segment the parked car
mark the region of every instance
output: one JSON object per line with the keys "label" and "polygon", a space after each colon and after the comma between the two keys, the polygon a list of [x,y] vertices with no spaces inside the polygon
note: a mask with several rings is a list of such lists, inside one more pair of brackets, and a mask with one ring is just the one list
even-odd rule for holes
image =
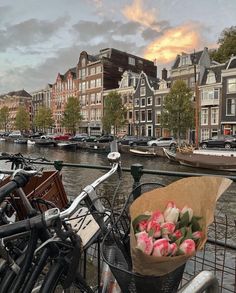
{"label": "parked car", "polygon": [[148,141],[151,141],[149,140],[154,139],[154,137],[148,136],[142,136],[138,137],[134,137],[136,138],[134,140],[130,140],[129,145],[132,146],[147,146]]}
{"label": "parked car", "polygon": [[124,136],[120,139],[118,141],[119,144],[125,145],[129,145],[137,140],[137,137],[136,136],[132,136],[126,135]]}
{"label": "parked car", "polygon": [[112,135],[105,135],[101,136],[101,137],[97,139],[97,142],[101,143],[105,143],[113,141],[115,137]]}
{"label": "parked car", "polygon": [[88,138],[88,135],[86,134],[78,134],[74,136],[69,139],[71,141],[78,141],[76,142],[84,141],[84,139]]}
{"label": "parked car", "polygon": [[165,147],[169,147],[171,149],[175,148],[177,144],[176,140],[172,137],[159,137],[161,138],[156,138],[158,139],[148,141],[148,146],[152,146]]}
{"label": "parked car", "polygon": [[55,135],[54,137],[54,140],[59,140],[66,141],[70,139],[71,137],[71,135],[67,134],[63,134],[59,135]]}
{"label": "parked car", "polygon": [[22,136],[22,135],[21,131],[17,130],[16,131],[12,131],[8,136],[14,138],[18,138]]}
{"label": "parked car", "polygon": [[42,132],[34,132],[36,133],[32,133],[32,134],[28,136],[31,138],[41,138],[39,137],[44,135],[44,133]]}
{"label": "parked car", "polygon": [[213,147],[214,148],[227,148],[225,149],[235,148],[236,146],[236,137],[227,135],[219,135],[208,139],[206,139],[200,142],[199,146],[204,149]]}
{"label": "parked car", "polygon": [[83,137],[82,141],[87,142],[97,142],[98,138],[97,136],[88,136],[84,138]]}

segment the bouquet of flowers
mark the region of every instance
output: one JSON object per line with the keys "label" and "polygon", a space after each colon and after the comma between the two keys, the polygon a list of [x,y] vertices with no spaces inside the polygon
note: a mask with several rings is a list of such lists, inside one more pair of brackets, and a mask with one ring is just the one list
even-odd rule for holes
{"label": "bouquet of flowers", "polygon": [[130,243],[133,271],[145,276],[163,276],[175,270],[185,264],[189,258],[195,254],[197,250],[202,249],[207,239],[207,230],[209,225],[213,222],[217,198],[228,188],[232,181],[226,178],[213,176],[204,176],[202,177],[191,177],[179,180],[165,187],[156,189],[143,194],[132,203],[130,207],[131,224],[130,239]]}
{"label": "bouquet of flowers", "polygon": [[169,202],[166,207],[164,213],[158,210],[141,215],[140,215],[134,219],[132,224],[137,242],[137,248],[144,252],[145,254],[159,257],[164,256],[191,255],[195,253],[198,244],[203,236],[203,233],[199,224],[200,217],[194,216],[192,208],[185,206],[181,209],[178,208],[174,202]]}

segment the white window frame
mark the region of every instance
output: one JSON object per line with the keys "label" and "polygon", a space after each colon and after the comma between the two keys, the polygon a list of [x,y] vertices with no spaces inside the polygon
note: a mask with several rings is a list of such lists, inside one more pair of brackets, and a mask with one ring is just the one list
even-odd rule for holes
{"label": "white window frame", "polygon": [[[227,98],[226,101],[226,116],[235,116],[235,98]],[[232,109],[229,111],[228,103],[231,99],[231,103],[230,107]]]}
{"label": "white window frame", "polygon": [[[147,112],[147,121],[150,122],[152,121],[152,109],[148,109]],[[149,120],[149,113],[151,117]]]}
{"label": "white window frame", "polygon": [[135,66],[135,58],[134,57],[130,57],[129,55],[128,60],[128,64],[131,65]]}
{"label": "white window frame", "polygon": [[219,123],[219,107],[215,107],[213,108],[212,106],[211,111],[211,125],[218,125]]}
{"label": "white window frame", "polygon": [[207,108],[202,108],[201,111],[201,125],[208,125],[209,113],[209,109]]}
{"label": "white window frame", "polygon": [[[228,78],[227,81],[227,93],[235,93],[236,91],[236,78]],[[232,90],[231,88],[232,85]]]}
{"label": "white window frame", "polygon": [[152,99],[153,101],[152,96],[148,96],[147,99],[147,106],[153,105],[152,104]]}
{"label": "white window frame", "polygon": [[145,96],[146,94],[146,87],[140,87],[140,96]]}

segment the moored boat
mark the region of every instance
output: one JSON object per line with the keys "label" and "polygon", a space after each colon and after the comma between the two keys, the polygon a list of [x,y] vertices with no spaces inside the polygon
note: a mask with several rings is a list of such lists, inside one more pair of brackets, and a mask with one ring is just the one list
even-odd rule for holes
{"label": "moored boat", "polygon": [[174,153],[169,150],[164,149],[164,151],[166,155],[170,160],[175,161],[183,165],[191,167],[195,167],[199,168],[215,170],[222,171],[236,171],[236,157],[234,156],[212,155],[206,154],[188,153],[184,153],[178,152]]}
{"label": "moored boat", "polygon": [[27,145],[35,145],[35,141],[28,139],[27,141]]}
{"label": "moored boat", "polygon": [[26,144],[27,143],[27,139],[21,138],[17,138],[19,139],[15,139],[14,142],[14,143],[21,144]]}
{"label": "moored boat", "polygon": [[61,142],[57,143],[57,146],[64,149],[76,149],[77,147],[77,143],[75,142]]}
{"label": "moored boat", "polygon": [[38,139],[36,140],[35,141],[35,145],[38,146],[55,146],[56,144],[56,142],[54,140],[50,139]]}
{"label": "moored boat", "polygon": [[137,156],[148,157],[155,157],[158,155],[153,151],[143,151],[134,149],[130,149],[129,152],[129,153]]}

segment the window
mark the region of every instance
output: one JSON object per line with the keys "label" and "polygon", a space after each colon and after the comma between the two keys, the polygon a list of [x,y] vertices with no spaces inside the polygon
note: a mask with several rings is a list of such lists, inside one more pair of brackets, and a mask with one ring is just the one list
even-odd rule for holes
{"label": "window", "polygon": [[139,98],[135,98],[135,106],[139,106]]}
{"label": "window", "polygon": [[160,96],[156,96],[155,99],[155,104],[156,106],[161,105],[161,97]]}
{"label": "window", "polygon": [[156,112],[156,122],[155,123],[159,125],[160,125],[161,121],[161,112],[157,111],[159,112]]}
{"label": "window", "polygon": [[95,120],[96,114],[96,110],[95,109],[91,109],[91,120]]}
{"label": "window", "polygon": [[148,96],[150,97],[147,97],[147,105],[152,105],[152,97]]}
{"label": "window", "polygon": [[144,87],[140,87],[140,96],[145,96],[146,94],[146,88]]}
{"label": "window", "polygon": [[90,75],[94,75],[95,73],[95,67],[91,67],[90,70]]}
{"label": "window", "polygon": [[211,137],[217,136],[218,134],[218,130],[216,129],[212,129],[211,132]]}
{"label": "window", "polygon": [[135,111],[135,121],[138,122],[139,120],[139,111]]}
{"label": "window", "polygon": [[201,140],[208,139],[209,137],[209,129],[201,129]]}
{"label": "window", "polygon": [[86,105],[86,96],[84,95],[82,95],[81,101],[81,105],[84,106]]}
{"label": "window", "polygon": [[201,113],[201,125],[207,125],[208,123],[208,110],[209,109],[205,108],[206,109],[202,108]]}
{"label": "window", "polygon": [[86,82],[82,82],[82,91],[86,90]]}
{"label": "window", "polygon": [[212,108],[211,111],[211,124],[214,125],[215,125],[219,123],[219,109],[218,107],[216,108]]}
{"label": "window", "polygon": [[90,104],[95,104],[95,93],[94,93],[90,95]]}
{"label": "window", "polygon": [[202,94],[201,92],[201,96],[202,102],[212,100],[213,102],[213,99],[218,100],[219,98],[219,89],[215,88],[216,89],[210,88],[212,89],[203,89]]}
{"label": "window", "polygon": [[227,99],[226,100],[226,115],[229,116],[234,116],[235,114],[235,99],[229,98]]}
{"label": "window", "polygon": [[219,89],[214,89],[214,99],[219,99]]}
{"label": "window", "polygon": [[186,54],[185,56],[181,56],[181,66],[187,65],[188,63],[188,57]]}
{"label": "window", "polygon": [[141,85],[145,85],[145,78],[142,78],[141,81]]}
{"label": "window", "polygon": [[141,98],[141,107],[145,107],[146,103],[146,99],[145,98]]}
{"label": "window", "polygon": [[90,88],[95,88],[95,80],[90,80]]}
{"label": "window", "polygon": [[101,66],[97,66],[96,69],[96,74],[101,73],[102,69]]}
{"label": "window", "polygon": [[132,119],[133,115],[132,111],[129,111],[128,114],[128,119]]}
{"label": "window", "polygon": [[147,134],[148,136],[152,136],[153,134],[153,130],[152,125],[147,125]]}
{"label": "window", "polygon": [[101,87],[101,78],[97,78],[99,79],[96,79],[96,87]]}
{"label": "window", "polygon": [[81,77],[85,77],[86,75],[86,68],[83,68],[81,71]]}
{"label": "window", "polygon": [[97,121],[101,120],[101,109],[96,109],[96,119]]}
{"label": "window", "polygon": [[128,63],[131,65],[135,66],[135,58],[131,57],[128,57]]}
{"label": "window", "polygon": [[101,103],[101,93],[97,93],[96,96],[96,103],[99,104]]}
{"label": "window", "polygon": [[211,71],[211,72],[208,73],[207,78],[206,84],[216,83],[215,73]]}
{"label": "window", "polygon": [[152,121],[152,110],[147,110],[147,121]]}
{"label": "window", "polygon": [[236,78],[229,78],[231,79],[227,79],[227,93],[232,93],[236,92]]}
{"label": "window", "polygon": [[146,118],[146,115],[145,110],[142,110],[141,113],[141,121],[144,122],[145,122]]}

